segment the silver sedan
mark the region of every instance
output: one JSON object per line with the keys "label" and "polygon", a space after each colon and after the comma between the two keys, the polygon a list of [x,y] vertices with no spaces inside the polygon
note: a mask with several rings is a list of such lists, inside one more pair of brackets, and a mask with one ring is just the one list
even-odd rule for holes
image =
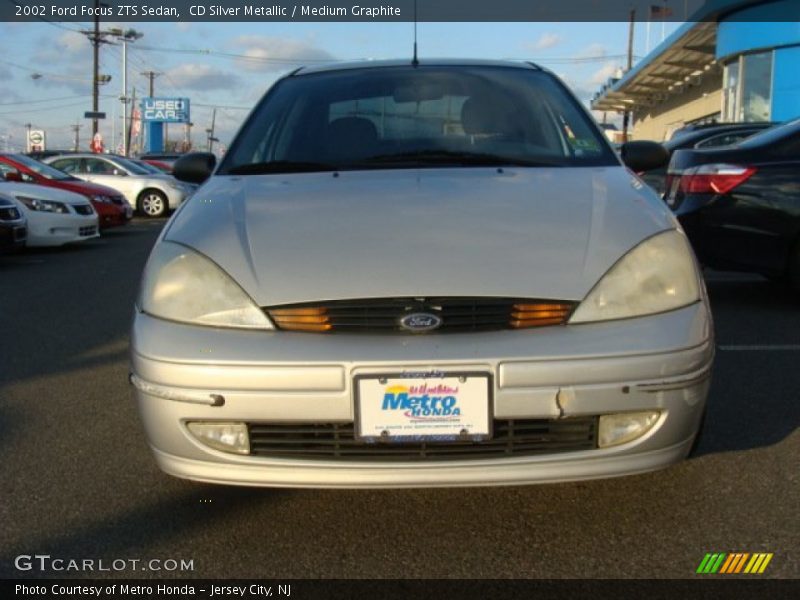
{"label": "silver sedan", "polygon": [[46,158],[45,162],[60,170],[84,180],[110,187],[120,192],[135,210],[148,217],[163,217],[169,209],[175,209],[194,192],[196,186],[179,181],[169,175],[162,173],[155,173],[131,160],[121,156],[85,153],[57,156]]}
{"label": "silver sedan", "polygon": [[[188,155],[175,164],[178,177],[205,184],[164,229],[146,265],[133,323],[131,380],[146,433],[159,466],[170,475],[206,482],[289,487],[392,487],[525,484],[628,475],[665,467],[688,456],[705,410],[714,353],[713,327],[704,286],[686,236],[661,201],[622,164],[589,114],[554,75],[531,64],[433,61],[419,64],[377,62],[300,70],[278,81],[248,118],[220,166],[207,154]],[[623,147],[622,160],[634,171],[665,162],[659,146],[636,141]]]}

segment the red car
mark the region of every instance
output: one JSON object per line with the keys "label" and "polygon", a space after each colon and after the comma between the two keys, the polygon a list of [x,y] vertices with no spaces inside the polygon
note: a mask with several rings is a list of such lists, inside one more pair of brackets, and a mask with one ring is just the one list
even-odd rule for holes
{"label": "red car", "polygon": [[0,153],[0,177],[8,181],[26,182],[61,189],[80,194],[89,199],[98,215],[99,227],[102,229],[126,224],[131,218],[133,214],[132,208],[123,196],[117,191],[111,188],[83,181],[43,163],[21,154],[6,154]]}

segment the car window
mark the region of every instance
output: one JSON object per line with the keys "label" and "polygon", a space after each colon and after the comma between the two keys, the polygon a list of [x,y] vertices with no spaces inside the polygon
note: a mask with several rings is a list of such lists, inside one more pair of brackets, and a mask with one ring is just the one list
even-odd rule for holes
{"label": "car window", "polygon": [[697,148],[707,148],[723,146],[734,144],[760,130],[756,129],[754,130],[744,130],[719,134],[697,143],[694,147]]}
{"label": "car window", "polygon": [[91,158],[87,158],[85,161],[85,169],[87,173],[92,174],[113,175],[116,168],[112,163],[101,159]]}
{"label": "car window", "polygon": [[18,172],[17,169],[3,162],[0,162],[0,178],[5,178],[5,174],[11,173]]}
{"label": "car window", "polygon": [[60,171],[67,173],[76,173],[81,172],[79,168],[80,163],[80,159],[74,158],[68,158],[64,159],[60,159],[48,164]]}
{"label": "car window", "polygon": [[486,67],[408,67],[326,72],[284,79],[267,95],[248,120],[220,167],[220,173],[266,163],[317,164],[346,168],[401,168],[451,163],[455,166],[475,164],[475,157],[502,162],[567,166],[619,164],[599,129],[553,76],[533,69]]}
{"label": "car window", "polygon": [[63,172],[50,165],[41,162],[37,160],[22,154],[13,154],[12,159],[19,164],[49,180],[67,180],[71,178]]}

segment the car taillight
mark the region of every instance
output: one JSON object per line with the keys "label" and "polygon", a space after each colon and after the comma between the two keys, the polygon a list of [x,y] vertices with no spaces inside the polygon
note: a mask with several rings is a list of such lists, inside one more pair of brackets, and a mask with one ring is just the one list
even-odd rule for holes
{"label": "car taillight", "polygon": [[755,168],[729,164],[710,164],[688,169],[682,173],[680,181],[680,190],[687,194],[726,194],[747,180],[756,172]]}

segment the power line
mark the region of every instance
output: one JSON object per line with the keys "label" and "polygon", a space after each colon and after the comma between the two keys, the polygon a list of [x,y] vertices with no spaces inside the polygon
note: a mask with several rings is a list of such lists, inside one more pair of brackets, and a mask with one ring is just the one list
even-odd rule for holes
{"label": "power line", "polygon": [[[148,46],[146,45],[140,45],[137,49],[143,51],[164,52],[197,55],[214,56],[225,58],[245,60],[268,63],[277,63],[291,65],[297,64],[342,62],[342,59],[296,58],[257,57],[249,55],[230,53],[208,49],[188,49]],[[360,59],[346,59],[349,60],[362,60]]]}

